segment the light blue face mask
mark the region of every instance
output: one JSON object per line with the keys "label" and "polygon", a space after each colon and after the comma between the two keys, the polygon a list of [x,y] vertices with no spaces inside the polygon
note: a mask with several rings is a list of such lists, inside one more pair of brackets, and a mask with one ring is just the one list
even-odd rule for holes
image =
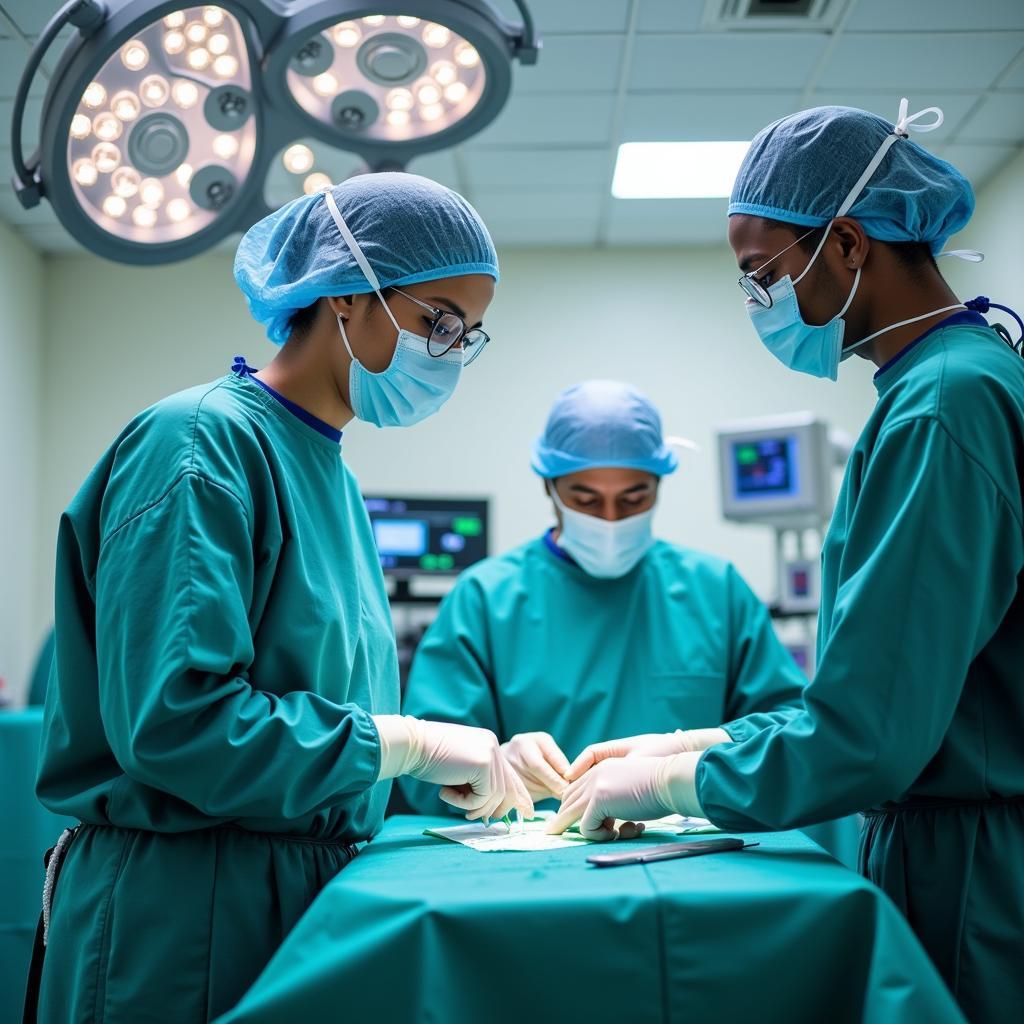
{"label": "light blue face mask", "polygon": [[374,372],[366,368],[353,353],[341,314],[337,317],[340,334],[350,358],[349,395],[352,411],[359,419],[380,427],[411,426],[437,412],[453,394],[459,381],[463,365],[463,349],[457,348],[438,358],[428,354],[428,339],[400,327],[381,293],[378,279],[344,220],[330,191],[324,191],[325,200],[341,234],[398,333],[396,347],[390,363],[384,371]]}
{"label": "light blue face mask", "polygon": [[[766,307],[748,298],[746,305],[752,324],[768,350],[787,367],[816,377],[837,380],[839,363],[848,358],[858,349],[885,333],[906,325],[927,319],[940,313],[965,308],[962,304],[945,307],[889,325],[844,348],[845,322],[842,318],[852,303],[860,282],[861,270],[857,268],[853,284],[846,301],[837,314],[823,326],[806,325],[801,313],[795,287],[807,274],[822,250],[834,220],[847,214],[893,144],[908,137],[908,131],[929,131],[942,125],[943,117],[940,109],[931,107],[912,115],[907,114],[907,100],[903,98],[893,132],[885,139],[826,227],[821,239],[805,268],[794,281],[789,274],[767,288],[772,304]],[[947,254],[975,260],[980,254],[955,251]],[[937,115],[933,122],[923,124],[915,123],[930,112]],[[776,259],[799,242],[804,235],[774,257]],[[755,274],[773,261],[769,261],[747,276]]]}
{"label": "light blue face mask", "polygon": [[559,497],[553,481],[549,486],[549,493],[561,513],[561,529],[557,544],[573,558],[588,575],[602,579],[620,578],[632,570],[654,544],[652,529],[654,508],[617,521],[610,521],[568,508]]}

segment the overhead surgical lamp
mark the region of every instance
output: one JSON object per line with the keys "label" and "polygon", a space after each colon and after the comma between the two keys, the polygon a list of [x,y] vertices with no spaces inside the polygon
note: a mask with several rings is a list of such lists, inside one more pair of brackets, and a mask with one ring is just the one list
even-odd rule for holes
{"label": "overhead surgical lamp", "polygon": [[[164,263],[193,256],[269,213],[262,189],[274,156],[283,149],[285,168],[296,175],[314,170],[312,152],[297,140],[309,137],[358,155],[371,171],[402,169],[412,157],[451,146],[479,132],[501,112],[511,90],[511,60],[535,64],[540,47],[525,0],[514,0],[523,22],[509,25],[487,0],[220,0],[219,4],[182,7],[178,0],[71,0],[53,17],[36,42],[19,84],[12,114],[13,187],[23,206],[31,209],[45,196],[68,231],[86,248],[108,258],[131,263]],[[79,29],[61,57],[43,102],[38,151],[26,160],[22,146],[23,111],[40,61],[62,29],[70,23]],[[307,192],[330,183],[324,174],[306,177]]]}

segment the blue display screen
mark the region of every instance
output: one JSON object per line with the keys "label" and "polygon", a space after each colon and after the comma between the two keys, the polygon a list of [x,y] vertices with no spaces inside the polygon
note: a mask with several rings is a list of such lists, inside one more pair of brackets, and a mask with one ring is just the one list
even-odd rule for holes
{"label": "blue display screen", "polygon": [[798,466],[798,437],[791,435],[774,438],[763,438],[749,441],[733,442],[731,446],[736,500],[755,500],[767,498],[795,496],[799,491]]}
{"label": "blue display screen", "polygon": [[426,553],[428,545],[428,525],[426,521],[418,520],[375,519],[373,523],[375,541],[380,556],[417,557]]}

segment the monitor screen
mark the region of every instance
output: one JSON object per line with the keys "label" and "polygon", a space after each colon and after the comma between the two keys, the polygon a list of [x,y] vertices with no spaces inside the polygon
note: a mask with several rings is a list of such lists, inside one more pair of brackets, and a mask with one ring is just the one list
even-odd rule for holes
{"label": "monitor screen", "polygon": [[404,576],[426,574],[454,575],[488,555],[488,504],[486,500],[450,498],[405,498],[366,496],[364,500],[369,514],[382,568],[388,574]]}
{"label": "monitor screen", "polygon": [[798,438],[794,435],[731,442],[735,495],[737,501],[770,499],[776,497],[791,497],[799,493],[798,450]]}

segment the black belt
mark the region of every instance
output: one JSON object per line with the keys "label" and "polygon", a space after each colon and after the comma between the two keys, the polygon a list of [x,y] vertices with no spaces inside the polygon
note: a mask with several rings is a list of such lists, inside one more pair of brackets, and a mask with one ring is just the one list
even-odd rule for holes
{"label": "black belt", "polygon": [[[79,825],[64,831],[53,848],[47,851],[43,858],[46,871],[42,899],[42,907],[36,931],[27,981],[22,1024],[36,1024],[40,994],[41,978],[55,890],[68,851],[81,828],[109,828],[117,826],[97,825]],[[346,856],[345,867],[359,852],[358,846],[327,839],[254,831],[228,825],[202,831],[230,831],[285,841],[321,846],[340,847]]]}
{"label": "black belt", "polygon": [[862,812],[865,817],[874,818],[893,816],[908,812],[933,811],[946,811],[976,809],[1024,804],[1024,795],[1020,796],[969,799],[934,799],[902,802],[885,807],[867,810]]}

